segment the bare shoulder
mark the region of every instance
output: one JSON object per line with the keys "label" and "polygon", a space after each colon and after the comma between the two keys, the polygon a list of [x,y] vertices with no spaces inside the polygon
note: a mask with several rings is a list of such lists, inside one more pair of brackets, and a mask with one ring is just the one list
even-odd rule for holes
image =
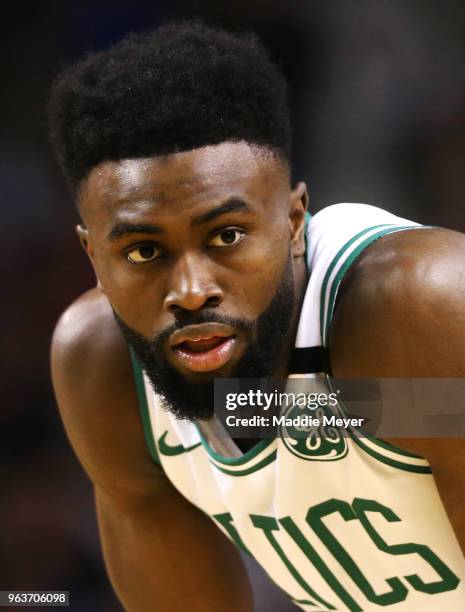
{"label": "bare shoulder", "polygon": [[51,357],[53,382],[58,405],[67,434],[78,457],[94,484],[122,502],[144,495],[147,490],[152,490],[156,480],[165,479],[160,467],[154,464],[147,449],[139,413],[138,402],[128,349],[115,321],[110,307],[104,295],[95,289],[82,295],[64,312],[57,324],[52,341]]}
{"label": "bare shoulder", "polygon": [[331,328],[331,353],[335,373],[340,376],[392,377],[465,377],[465,356],[463,350],[465,332],[465,235],[451,230],[425,228],[391,234],[371,245],[353,265],[343,283]]}
{"label": "bare shoulder", "polygon": [[[122,394],[129,401],[135,400],[130,359],[128,349],[115,321],[109,303],[103,294],[95,288],[82,295],[65,310],[57,323],[52,340],[51,354],[53,379],[58,392],[66,387],[67,394],[85,399],[85,406],[98,402],[101,407],[98,412],[103,412]],[[59,403],[61,411],[67,413],[68,402]],[[84,411],[91,412],[83,406],[79,413],[85,417]]]}
{"label": "bare shoulder", "polygon": [[79,366],[70,373],[78,378],[81,370],[96,365],[83,358],[102,359],[103,368],[113,367],[126,358],[127,352],[124,340],[119,332],[108,301],[102,293],[96,289],[91,289],[74,301],[62,314],[56,326],[52,342],[52,354],[54,359],[59,361],[60,365],[66,366],[69,360],[74,361],[73,365]]}

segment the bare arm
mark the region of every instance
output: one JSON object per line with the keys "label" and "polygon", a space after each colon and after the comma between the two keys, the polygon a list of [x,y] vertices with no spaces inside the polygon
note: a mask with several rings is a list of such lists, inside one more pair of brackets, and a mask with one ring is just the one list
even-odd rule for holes
{"label": "bare arm", "polygon": [[[465,236],[456,232],[437,229],[427,229],[390,235],[371,246],[353,267],[344,284],[331,329],[331,351],[334,376],[354,378],[465,378]],[[390,440],[390,442],[427,458],[431,465],[444,504],[461,546],[465,551],[465,438],[424,438],[408,439]]]}
{"label": "bare arm", "polygon": [[99,526],[105,561],[111,582],[125,609],[131,612],[176,610],[240,612],[252,611],[252,597],[246,574],[236,549],[210,520],[176,491],[159,466],[154,464],[147,450],[140,420],[128,351],[114,321],[106,299],[93,289],[82,297],[65,312],[57,326],[52,343],[52,377],[61,415],[68,435],[78,457],[94,485]]}

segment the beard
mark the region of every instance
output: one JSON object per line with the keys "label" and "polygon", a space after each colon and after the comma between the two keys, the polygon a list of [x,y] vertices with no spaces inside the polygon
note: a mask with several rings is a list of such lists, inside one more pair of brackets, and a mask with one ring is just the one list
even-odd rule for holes
{"label": "beard", "polygon": [[182,321],[177,321],[151,340],[145,337],[124,322],[113,309],[114,316],[128,345],[135,355],[139,364],[148,377],[156,394],[160,396],[164,408],[169,411],[177,418],[191,421],[210,419],[214,413],[214,379],[195,382],[189,381],[169,363],[163,353],[163,347],[169,337],[175,331],[189,325],[211,322],[226,324],[249,333],[254,338],[241,359],[230,374],[230,378],[267,378],[272,376],[278,365],[278,361],[286,342],[294,311],[295,300],[294,277],[290,251],[285,269],[273,298],[269,305],[256,320],[239,319],[220,314],[211,309],[183,315]]}

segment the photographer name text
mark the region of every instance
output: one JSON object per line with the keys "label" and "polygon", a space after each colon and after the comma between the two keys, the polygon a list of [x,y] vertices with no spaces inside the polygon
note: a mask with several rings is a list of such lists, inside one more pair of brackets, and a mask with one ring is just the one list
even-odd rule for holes
{"label": "photographer name text", "polygon": [[307,414],[303,414],[292,417],[288,417],[284,415],[268,417],[269,416],[256,415],[249,417],[241,417],[229,414],[226,418],[226,425],[229,427],[267,427],[271,426],[278,427],[294,427],[298,429],[305,428],[322,427],[337,427],[341,428],[356,427],[362,427],[365,418],[348,418],[338,417],[334,415],[329,416],[325,415],[320,419]]}

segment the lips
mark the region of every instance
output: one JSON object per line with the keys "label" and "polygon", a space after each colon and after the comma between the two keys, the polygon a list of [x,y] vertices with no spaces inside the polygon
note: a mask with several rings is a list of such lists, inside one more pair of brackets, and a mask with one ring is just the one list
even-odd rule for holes
{"label": "lips", "polygon": [[174,333],[170,339],[170,345],[176,360],[180,365],[194,372],[207,372],[219,369],[231,359],[237,342],[237,337],[230,326],[209,323],[197,325],[188,326]]}
{"label": "lips", "polygon": [[186,350],[187,352],[196,353],[203,353],[211,350],[221,345],[225,341],[225,337],[216,336],[209,338],[201,338],[197,340],[187,340],[178,345],[178,348]]}

